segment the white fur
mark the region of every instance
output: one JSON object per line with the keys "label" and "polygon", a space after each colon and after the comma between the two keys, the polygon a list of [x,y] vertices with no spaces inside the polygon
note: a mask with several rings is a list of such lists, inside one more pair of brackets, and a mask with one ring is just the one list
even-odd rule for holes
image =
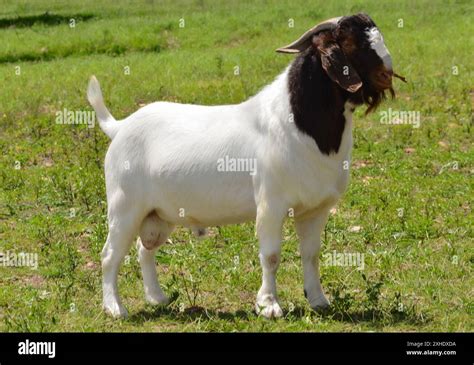
{"label": "white fur", "polygon": [[370,43],[372,48],[383,61],[385,66],[388,70],[392,70],[392,62],[390,54],[384,42],[383,36],[377,27],[373,27],[366,32]]}
{"label": "white fur", "polygon": [[[321,153],[312,138],[300,132],[292,122],[287,83],[288,68],[272,83],[255,96],[238,105],[204,106],[159,102],[145,106],[122,121],[115,121],[105,107],[97,80],[92,77],[88,92],[89,101],[96,111],[102,128],[112,139],[105,161],[105,170],[108,210],[109,234],[102,253],[104,308],[114,316],[126,316],[126,311],[120,301],[117,288],[117,276],[120,263],[127,253],[145,218],[152,210],[169,227],[178,224],[196,229],[211,226],[237,223],[256,219],[256,229],[260,244],[260,257],[263,273],[262,285],[257,296],[257,310],[266,317],[278,317],[283,315],[277,298],[275,276],[280,257],[281,229],[289,210],[294,213],[298,233],[301,239],[301,254],[304,267],[304,284],[311,306],[315,308],[329,305],[320,285],[318,259],[321,231],[325,225],[329,211],[346,188],[349,172],[345,165],[349,162],[352,143],[351,113],[348,105],[345,112],[346,124],[339,152],[328,156]],[[153,250],[147,250],[141,243],[139,253],[147,300],[155,305],[169,302],[157,282]],[[217,171],[218,160],[226,157],[255,159],[258,167],[256,175],[248,172]],[[168,235],[170,230],[164,229],[164,235]]]}

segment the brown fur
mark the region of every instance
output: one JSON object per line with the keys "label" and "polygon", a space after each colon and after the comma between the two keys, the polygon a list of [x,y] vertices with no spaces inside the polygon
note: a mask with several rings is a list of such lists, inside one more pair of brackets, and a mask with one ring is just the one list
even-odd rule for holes
{"label": "brown fur", "polygon": [[[355,105],[367,104],[366,114],[374,111],[386,97],[385,93],[387,89],[393,98],[395,93],[391,85],[381,83],[379,75],[385,70],[382,61],[369,44],[365,33],[366,29],[373,27],[375,23],[366,14],[358,14],[353,16],[342,18],[334,31],[324,31],[315,36],[311,45],[297,57],[290,67],[288,84],[290,96],[290,101],[295,123],[298,129],[312,137],[323,154],[338,153],[345,125],[345,119],[343,115],[345,102],[349,101]],[[347,75],[342,73],[344,65],[350,71]]]}

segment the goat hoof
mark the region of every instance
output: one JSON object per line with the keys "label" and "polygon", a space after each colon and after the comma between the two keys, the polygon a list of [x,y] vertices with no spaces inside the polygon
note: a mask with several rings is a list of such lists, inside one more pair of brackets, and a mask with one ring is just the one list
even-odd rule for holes
{"label": "goat hoof", "polygon": [[323,294],[323,295],[322,295],[318,297],[314,300],[310,302],[311,308],[316,312],[320,313],[324,312],[329,308],[330,304],[329,300]]}
{"label": "goat hoof", "polygon": [[147,303],[154,306],[165,306],[169,304],[170,303],[170,299],[167,296],[163,295],[156,295],[150,296],[152,295],[147,295],[146,298]]}
{"label": "goat hoof", "polygon": [[104,309],[106,313],[116,319],[123,318],[127,318],[128,314],[128,313],[126,309],[123,305],[118,304],[115,304],[111,305],[104,305]]}
{"label": "goat hoof", "polygon": [[257,314],[262,316],[268,319],[279,318],[283,316],[283,312],[281,308],[278,303],[273,303],[273,304],[262,307],[261,306],[257,304],[256,307]]}
{"label": "goat hoof", "polygon": [[275,318],[279,318],[283,316],[283,312],[277,300],[272,296],[268,296],[261,299],[257,299],[256,310],[257,314],[269,319]]}

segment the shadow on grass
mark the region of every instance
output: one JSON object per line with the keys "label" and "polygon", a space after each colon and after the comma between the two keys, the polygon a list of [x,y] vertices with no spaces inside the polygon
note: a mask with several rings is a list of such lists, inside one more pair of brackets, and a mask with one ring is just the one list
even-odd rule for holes
{"label": "shadow on grass", "polygon": [[134,314],[129,316],[128,321],[138,324],[151,320],[162,319],[178,320],[184,323],[192,322],[197,319],[212,321],[217,319],[232,322],[238,319],[243,320],[248,320],[256,316],[243,310],[239,310],[235,312],[227,312],[211,310],[197,306],[193,306],[182,311],[176,308],[170,307],[157,307],[150,310],[144,309]]}
{"label": "shadow on grass", "polygon": [[305,307],[295,307],[294,311],[288,315],[289,318],[293,317],[297,319],[307,317],[309,312],[313,316],[319,316],[324,320],[329,320],[356,324],[357,323],[369,323],[378,326],[378,325],[382,326],[390,324],[405,323],[405,324],[418,325],[426,324],[429,320],[428,316],[420,314],[410,310],[401,312],[394,310],[386,310],[362,308],[363,309],[351,309],[342,311],[333,303],[330,307],[316,312],[314,311],[310,311]]}
{"label": "shadow on grass", "polygon": [[36,24],[43,24],[49,26],[53,26],[61,24],[69,24],[70,20],[74,19],[76,23],[79,21],[87,21],[93,18],[95,16],[91,14],[76,14],[64,15],[52,14],[48,12],[39,15],[19,16],[12,18],[0,18],[0,29],[3,28],[15,27],[18,28],[30,27]]}
{"label": "shadow on grass", "polygon": [[151,320],[167,318],[165,319],[178,320],[184,323],[193,321],[197,319],[206,319],[210,321],[212,320],[219,319],[229,321],[233,321],[236,319],[249,320],[253,315],[243,310],[241,310],[234,312],[230,312],[210,310],[199,306],[192,306],[183,310],[181,310],[172,304],[177,301],[179,294],[175,291],[170,298],[170,303],[167,307],[161,306],[154,307],[150,306],[128,317],[128,321],[138,324]]}
{"label": "shadow on grass", "polygon": [[[405,324],[418,325],[426,324],[428,318],[417,313],[393,311],[389,312],[368,309],[360,310],[353,310],[345,312],[341,312],[332,306],[322,311],[317,312],[313,311],[307,307],[297,307],[290,313],[284,310],[284,316],[285,320],[300,320],[309,316],[314,318],[319,316],[323,320],[329,320],[350,323],[364,323],[382,327],[390,324],[405,323]],[[176,320],[185,323],[193,322],[197,319],[206,321],[223,320],[231,322],[238,320],[250,321],[257,319],[257,315],[253,312],[241,310],[233,312],[219,311],[207,309],[199,306],[195,306],[187,308],[182,311],[172,306],[166,307],[149,307],[138,312],[130,316],[127,320],[136,324],[140,324],[147,321],[161,319]]]}
{"label": "shadow on grass", "polygon": [[[327,308],[317,311],[312,310],[309,306],[297,306],[290,312],[284,309],[284,319],[290,321],[296,321],[304,319],[308,317],[313,318],[318,317],[322,320],[326,320],[356,324],[361,323],[370,324],[376,327],[381,327],[401,323],[412,325],[423,325],[430,321],[429,316],[420,312],[415,310],[415,307],[407,307],[404,311],[399,311],[393,306],[375,306],[362,302],[356,309],[354,305],[348,305],[347,301],[343,298],[333,298],[331,305]],[[173,292],[170,298],[170,304],[165,307],[157,307],[149,306],[130,316],[127,320],[136,324],[140,324],[147,321],[161,319],[176,320],[185,323],[189,323],[198,319],[202,321],[224,320],[231,322],[238,320],[250,321],[258,318],[254,311],[239,310],[234,312],[229,312],[210,309],[198,306],[193,306],[183,309],[177,308],[176,303],[179,296],[178,292]],[[248,302],[244,307],[248,309]]]}
{"label": "shadow on grass", "polygon": [[8,54],[4,56],[0,56],[0,64],[6,63],[23,62],[46,62],[61,58],[66,58],[71,56],[75,56],[88,55],[86,56],[105,54],[114,57],[122,55],[128,52],[157,53],[161,52],[162,47],[159,45],[153,45],[130,49],[122,45],[114,44],[106,44],[104,45],[99,45],[77,51],[73,49],[69,49],[59,52],[38,52],[19,54]]}

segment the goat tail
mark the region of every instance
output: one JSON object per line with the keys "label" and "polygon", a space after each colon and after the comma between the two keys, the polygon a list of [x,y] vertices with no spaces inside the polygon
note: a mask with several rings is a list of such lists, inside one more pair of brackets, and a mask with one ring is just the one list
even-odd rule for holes
{"label": "goat tail", "polygon": [[94,109],[101,128],[107,136],[111,139],[113,139],[117,133],[119,129],[120,123],[117,123],[114,117],[111,115],[104,102],[100,85],[96,77],[92,76],[89,82],[87,92],[87,96],[88,100]]}

